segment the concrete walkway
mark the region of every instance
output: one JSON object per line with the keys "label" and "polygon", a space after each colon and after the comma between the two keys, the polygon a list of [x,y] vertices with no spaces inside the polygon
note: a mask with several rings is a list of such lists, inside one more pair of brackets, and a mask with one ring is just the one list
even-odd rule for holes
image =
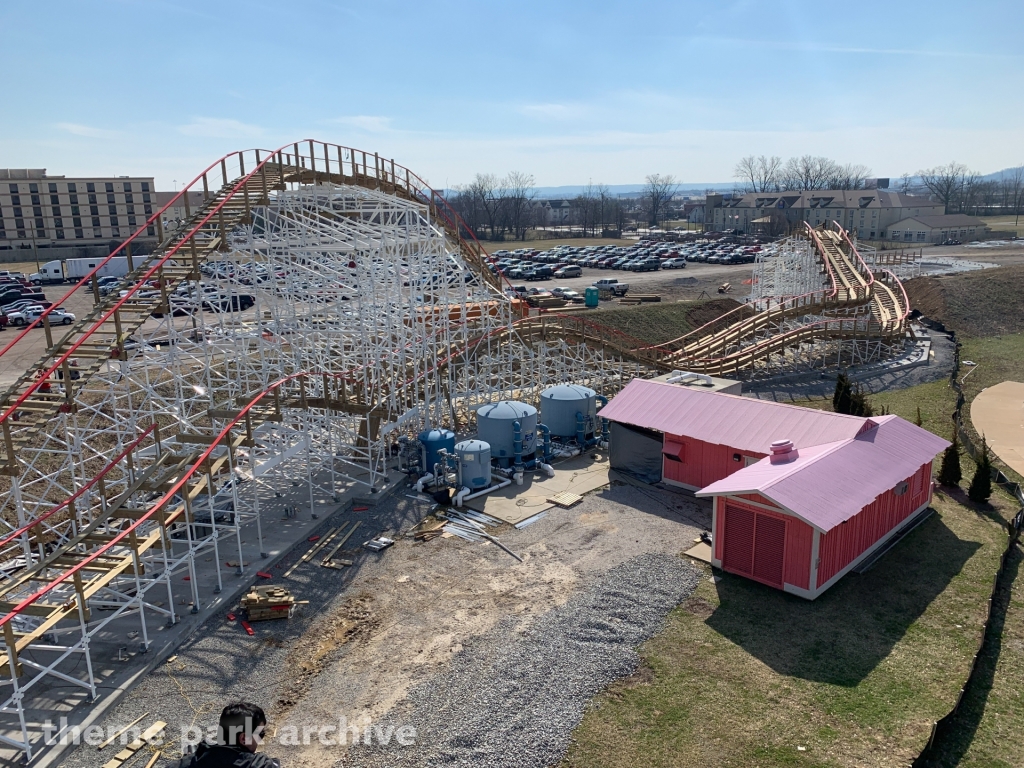
{"label": "concrete walkway", "polygon": [[1005,381],[986,389],[977,395],[971,404],[970,413],[971,420],[978,433],[983,435],[992,451],[1007,465],[1019,474],[1024,475],[1024,382]]}

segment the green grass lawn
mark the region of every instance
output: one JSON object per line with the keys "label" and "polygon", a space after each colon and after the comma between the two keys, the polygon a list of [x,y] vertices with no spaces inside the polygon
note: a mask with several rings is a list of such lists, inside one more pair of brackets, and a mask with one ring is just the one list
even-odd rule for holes
{"label": "green grass lawn", "polygon": [[[1000,523],[949,498],[936,497],[937,514],[901,542],[866,574],[848,576],[813,603],[729,574],[706,572],[694,597],[670,615],[666,629],[642,648],[642,671],[599,696],[577,730],[564,767],[621,766],[906,766],[927,743],[932,723],[949,711],[967,675],[986,614],[986,602],[1006,537]],[[1002,514],[1011,513],[1008,498],[996,501]]]}
{"label": "green grass lawn", "polygon": [[611,238],[563,238],[539,239],[515,240],[510,240],[499,242],[481,241],[481,244],[488,253],[493,253],[498,250],[512,251],[521,248],[528,248],[540,250],[547,250],[559,245],[569,245],[583,247],[596,245],[601,246],[611,245],[621,247],[636,246],[636,240],[626,240]]}
{"label": "green grass lawn", "polygon": [[992,217],[982,217],[982,219],[989,228],[995,231],[1015,231],[1018,236],[1024,236],[1024,216],[994,216]]}
{"label": "green grass lawn", "polygon": [[[706,568],[695,596],[671,614],[665,630],[642,647],[642,670],[598,696],[576,732],[563,768],[649,766],[906,766],[926,744],[933,722],[950,711],[969,672],[986,614],[991,585],[1006,542],[1004,524],[1018,509],[1011,496],[997,489],[990,506],[975,509],[960,490],[934,498],[935,515],[903,541],[866,574],[848,576],[813,603],[735,576]],[[999,645],[982,658],[981,684],[966,699],[964,717],[937,766],[1024,766],[1024,751],[1017,733],[1024,714],[1024,588],[1013,581]],[[1024,336],[1019,335],[963,340],[962,357],[980,363],[964,380],[967,419],[971,399],[984,388],[1007,379],[1024,381]],[[956,398],[946,379],[907,389],[870,395],[871,404],[914,422],[919,410],[923,427],[948,438]],[[975,469],[966,454],[961,456],[965,489]],[[800,404],[830,410],[830,399]]]}

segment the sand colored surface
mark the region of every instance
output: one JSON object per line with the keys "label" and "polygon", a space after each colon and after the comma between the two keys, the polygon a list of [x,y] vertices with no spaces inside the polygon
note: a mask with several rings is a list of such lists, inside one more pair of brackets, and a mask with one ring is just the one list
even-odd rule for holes
{"label": "sand colored surface", "polygon": [[982,391],[972,402],[970,412],[972,422],[976,430],[984,436],[993,452],[1007,465],[1024,476],[1024,383],[1010,381],[1006,381]]}

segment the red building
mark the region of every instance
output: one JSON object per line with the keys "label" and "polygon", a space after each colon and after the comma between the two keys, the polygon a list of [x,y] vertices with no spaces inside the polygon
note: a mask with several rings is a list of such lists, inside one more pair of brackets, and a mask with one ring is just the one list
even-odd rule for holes
{"label": "red building", "polygon": [[[884,544],[930,504],[932,460],[950,443],[895,416],[860,418],[644,380],[634,380],[601,411],[601,416],[621,425],[662,435],[662,480],[713,499],[712,564],[812,600]],[[632,444],[629,461],[636,461],[637,447]],[[617,469],[613,431],[612,466]]]}

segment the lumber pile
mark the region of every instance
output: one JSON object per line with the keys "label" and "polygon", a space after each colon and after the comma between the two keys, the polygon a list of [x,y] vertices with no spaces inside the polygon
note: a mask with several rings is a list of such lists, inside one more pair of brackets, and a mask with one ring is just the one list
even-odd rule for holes
{"label": "lumber pile", "polygon": [[297,601],[287,588],[268,584],[267,586],[255,586],[241,599],[241,605],[245,609],[249,622],[288,618],[292,616],[297,605],[304,604],[309,601]]}

